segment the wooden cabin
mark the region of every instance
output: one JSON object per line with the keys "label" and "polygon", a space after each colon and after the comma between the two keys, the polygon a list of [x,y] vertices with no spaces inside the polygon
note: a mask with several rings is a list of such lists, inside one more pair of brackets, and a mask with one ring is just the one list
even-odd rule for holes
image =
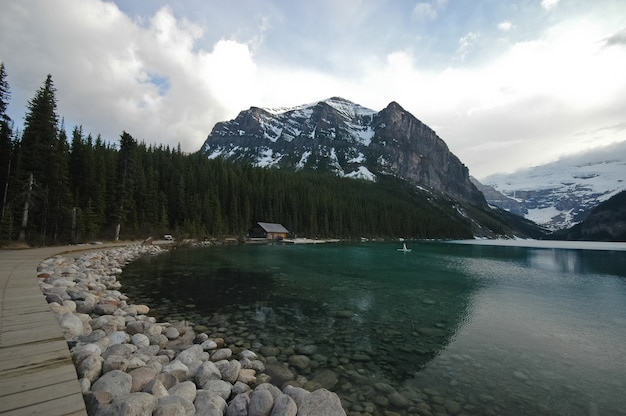
{"label": "wooden cabin", "polygon": [[270,240],[281,240],[287,238],[289,232],[282,224],[273,223],[257,222],[249,231],[249,238],[264,238]]}

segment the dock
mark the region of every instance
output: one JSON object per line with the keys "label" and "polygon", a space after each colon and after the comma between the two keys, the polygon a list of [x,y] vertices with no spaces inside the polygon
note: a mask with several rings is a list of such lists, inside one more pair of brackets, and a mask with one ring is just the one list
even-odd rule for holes
{"label": "dock", "polygon": [[87,414],[81,390],[67,344],[59,325],[39,286],[37,275],[37,268],[42,261],[55,255],[76,251],[105,248],[85,245],[17,250],[0,250],[0,415],[20,416],[25,415],[37,415],[56,416],[67,415],[86,416]]}

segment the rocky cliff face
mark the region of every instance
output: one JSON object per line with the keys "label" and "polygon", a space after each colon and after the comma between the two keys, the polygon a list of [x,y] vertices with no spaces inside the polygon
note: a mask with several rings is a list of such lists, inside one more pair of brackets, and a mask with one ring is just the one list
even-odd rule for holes
{"label": "rocky cliff face", "polygon": [[566,230],[555,233],[554,238],[573,240],[606,241],[626,241],[626,191],[622,191],[609,199],[601,203],[592,210],[584,221]]}
{"label": "rocky cliff face", "polygon": [[211,158],[220,157],[228,159],[245,161],[254,165],[293,169],[308,169],[332,172],[340,176],[375,180],[377,175],[392,175],[400,177],[420,187],[442,193],[465,203],[486,207],[486,202],[482,194],[470,180],[468,170],[455,155],[451,153],[443,140],[431,129],[394,102],[378,113],[341,98],[334,98],[289,109],[263,109],[254,107],[242,112],[233,120],[217,124],[209,135],[201,150]]}

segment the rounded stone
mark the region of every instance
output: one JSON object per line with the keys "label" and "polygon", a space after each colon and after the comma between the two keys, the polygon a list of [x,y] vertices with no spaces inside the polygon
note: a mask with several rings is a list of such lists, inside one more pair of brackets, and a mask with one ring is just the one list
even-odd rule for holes
{"label": "rounded stone", "polygon": [[179,338],[180,337],[180,333],[178,329],[173,327],[169,327],[164,331],[164,335],[169,339],[167,340],[175,340]]}
{"label": "rounded stone", "polygon": [[298,369],[303,370],[309,367],[310,365],[310,360],[308,356],[304,355],[291,355],[288,360],[290,365],[297,368]]}
{"label": "rounded stone", "polygon": [[222,348],[213,352],[211,356],[211,360],[215,362],[223,360],[226,360],[232,356],[232,352],[233,351],[228,348]]}
{"label": "rounded stone", "polygon": [[[297,406],[295,402],[291,397],[286,394],[282,394],[277,398],[275,399],[274,404],[271,415],[292,416],[296,416],[298,412]],[[328,413],[326,413],[319,413],[324,415]]]}
{"label": "rounded stone", "polygon": [[249,416],[266,416],[270,415],[274,402],[273,396],[269,390],[255,390],[251,395],[249,406]]}
{"label": "rounded stone", "polygon": [[132,381],[131,375],[119,370],[113,370],[105,374],[93,383],[91,388],[92,392],[103,391],[109,392],[114,397],[115,397],[131,393]]}
{"label": "rounded stone", "polygon": [[151,382],[155,378],[158,373],[155,369],[148,367],[141,367],[133,370],[129,372],[132,379],[131,392],[136,392],[143,391],[147,384]]}
{"label": "rounded stone", "polygon": [[144,348],[149,346],[150,342],[149,338],[145,335],[141,333],[135,333],[131,338],[131,343],[139,348]]}
{"label": "rounded stone", "polygon": [[98,315],[113,315],[117,309],[117,306],[113,304],[107,303],[98,303],[94,305],[93,312],[94,313]]}
{"label": "rounded stone", "polygon": [[189,381],[185,381],[177,384],[172,387],[168,390],[169,395],[174,395],[179,396],[191,402],[195,401],[197,391],[196,386],[193,382]]}

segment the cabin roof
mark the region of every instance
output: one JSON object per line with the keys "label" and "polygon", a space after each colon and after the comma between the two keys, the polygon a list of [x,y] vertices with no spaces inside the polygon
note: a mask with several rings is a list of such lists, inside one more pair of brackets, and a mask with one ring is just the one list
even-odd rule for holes
{"label": "cabin roof", "polygon": [[257,223],[264,231],[272,233],[289,233],[289,232],[283,225],[275,223],[257,222]]}

